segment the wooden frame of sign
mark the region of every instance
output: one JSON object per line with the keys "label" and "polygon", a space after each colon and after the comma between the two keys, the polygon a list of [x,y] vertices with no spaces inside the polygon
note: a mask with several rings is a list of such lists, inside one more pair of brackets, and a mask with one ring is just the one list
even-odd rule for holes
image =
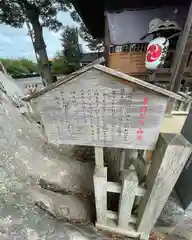
{"label": "wooden frame of sign", "polygon": [[113,147],[131,149],[153,150],[155,146],[163,119],[168,98],[170,97],[182,100],[180,96],[138,79],[100,65],[91,65],[78,72],[69,77],[46,88],[27,99],[28,100],[33,99],[38,97],[38,107],[48,140],[48,141],[57,145],[62,144],[82,145],[106,147]]}
{"label": "wooden frame of sign", "polygon": [[[94,176],[95,200],[96,204],[97,220],[96,226],[101,229],[106,230],[133,237],[139,237],[141,231],[148,234],[150,229],[154,222],[152,220],[150,226],[146,227],[146,232],[143,229],[143,218],[139,219],[138,223],[132,212],[135,196],[142,197],[145,199],[145,213],[149,212],[148,205],[148,200],[145,196],[146,190],[138,185],[138,178],[135,168],[126,169],[121,168],[121,175],[122,183],[107,182],[107,169],[104,165],[103,147],[112,147],[128,149],[154,150],[157,141],[167,102],[170,97],[180,100],[184,100],[181,96],[122,73],[97,64],[91,64],[57,82],[24,100],[29,100],[36,101],[42,122],[49,142],[58,145],[66,144],[95,146],[95,160],[96,164]],[[120,194],[119,213],[112,212],[107,210],[107,192],[114,192]],[[135,224],[139,224],[140,232],[135,230]],[[168,162],[167,158],[163,158],[161,163]],[[117,220],[118,224],[114,224]],[[154,208],[157,202],[155,201]]]}

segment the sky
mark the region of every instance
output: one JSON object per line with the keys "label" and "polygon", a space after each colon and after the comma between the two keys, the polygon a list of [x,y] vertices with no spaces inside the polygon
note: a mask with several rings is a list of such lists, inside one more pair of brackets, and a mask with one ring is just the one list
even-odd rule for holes
{"label": "sky", "polygon": [[[35,60],[35,56],[31,40],[28,34],[27,26],[25,24],[24,27],[20,29],[14,28],[11,27],[6,25],[0,24],[0,58],[17,58],[24,57],[33,60]],[[61,50],[61,45],[60,41],[61,29],[60,31],[56,33],[48,30],[49,29],[44,28],[44,39],[46,43],[48,56],[50,59],[54,57],[55,53],[60,50]],[[71,18],[69,13],[65,13],[63,12],[58,14],[58,19],[62,22],[65,27],[65,25],[74,26],[78,26],[77,23],[73,22],[72,18]],[[89,51],[88,47],[86,47],[86,43],[81,39],[79,39],[80,45],[81,43],[85,52]]]}

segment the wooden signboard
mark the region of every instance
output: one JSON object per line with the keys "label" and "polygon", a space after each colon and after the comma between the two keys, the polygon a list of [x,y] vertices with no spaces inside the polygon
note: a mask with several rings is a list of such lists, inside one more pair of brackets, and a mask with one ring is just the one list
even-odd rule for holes
{"label": "wooden signboard", "polygon": [[146,73],[147,70],[145,66],[145,52],[136,52],[124,53],[118,52],[120,53],[111,53],[109,56],[109,61],[108,66],[113,69],[129,74],[137,74]]}
{"label": "wooden signboard", "polygon": [[163,119],[168,97],[141,87],[135,84],[124,81],[111,75],[93,68],[52,90],[40,96],[38,102],[41,117],[49,141],[56,144],[63,144],[84,145],[108,147],[113,147],[135,149],[154,149],[159,133],[161,124]]}

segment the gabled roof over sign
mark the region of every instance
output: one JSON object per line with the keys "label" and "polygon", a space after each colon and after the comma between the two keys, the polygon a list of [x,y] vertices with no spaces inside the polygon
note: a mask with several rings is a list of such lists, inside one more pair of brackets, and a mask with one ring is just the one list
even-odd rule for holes
{"label": "gabled roof over sign", "polygon": [[102,57],[92,62],[78,70],[77,71],[70,74],[62,78],[58,81],[49,85],[41,90],[30,96],[24,97],[23,100],[28,101],[41,95],[55,88],[56,88],[65,83],[80,75],[93,67],[94,65],[102,63],[105,61],[104,57]]}
{"label": "gabled roof over sign", "polygon": [[115,77],[124,84],[134,84],[139,86],[147,90],[153,91],[157,93],[165,96],[168,97],[183,101],[185,100],[183,97],[177,94],[164,89],[146,82],[139,79],[123,73],[107,67],[103,66],[97,63],[103,61],[103,59],[101,58],[84,67],[73,73],[62,79],[62,80],[52,84],[36,93],[28,97],[26,97],[22,100],[28,101],[32,99],[36,98],[66,83],[70,81],[75,77],[79,76],[84,73],[91,69],[96,69],[100,71]]}
{"label": "gabled roof over sign", "polygon": [[107,67],[100,65],[96,64],[98,65],[93,66],[94,68],[116,77],[120,80],[124,80],[124,83],[127,83],[125,82],[126,80],[128,84],[129,83],[135,84],[141,87],[142,88],[146,88],[144,89],[150,90],[162,95],[179,100],[183,101],[184,99],[184,98],[177,94],[162,88],[139,79],[123,73]]}

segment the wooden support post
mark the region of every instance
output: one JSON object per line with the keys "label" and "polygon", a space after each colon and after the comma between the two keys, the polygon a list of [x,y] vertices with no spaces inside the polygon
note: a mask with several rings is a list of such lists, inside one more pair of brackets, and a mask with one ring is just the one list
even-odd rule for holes
{"label": "wooden support post", "polygon": [[[176,50],[173,63],[172,62],[171,71],[172,75],[170,83],[170,91],[177,92],[179,91],[180,85],[185,69],[189,56],[190,52],[192,48],[192,39],[189,39],[190,33],[192,26],[192,4],[191,4],[185,26],[180,36],[178,41]],[[174,100],[172,99],[170,99],[167,106],[166,113],[169,114],[171,113],[174,102]]]}
{"label": "wooden support post", "polygon": [[95,162],[97,167],[104,167],[104,158],[103,151],[103,147],[95,147]]}
{"label": "wooden support post", "polygon": [[191,147],[192,146],[182,135],[178,134],[160,134],[153,156],[151,166],[146,181],[147,186],[147,190],[141,202],[138,212],[138,219],[137,224],[138,230],[136,230],[142,234],[140,235],[148,235],[152,229],[164,206],[184,166],[188,159],[192,150]]}
{"label": "wooden support post", "polygon": [[[190,78],[192,75],[192,51],[190,57],[188,64],[189,69],[190,67],[190,73],[189,71]],[[188,81],[185,82],[188,83]]]}
{"label": "wooden support post", "polygon": [[99,167],[97,167],[96,166],[95,171],[93,178],[94,182],[95,198],[96,207],[97,219],[97,223],[105,225],[107,221],[107,167],[103,168]]}
{"label": "wooden support post", "polygon": [[119,168],[120,172],[124,170],[125,166],[125,163],[126,153],[124,148],[121,152],[120,161],[120,167]]}
{"label": "wooden support post", "polygon": [[128,170],[129,168],[133,163],[134,162],[137,160],[138,156],[138,150],[132,149],[127,149],[126,152],[126,157],[124,166],[125,167],[123,168]]}
{"label": "wooden support post", "polygon": [[191,4],[186,21],[185,26],[182,32],[178,41],[177,48],[174,59],[171,69],[171,72],[173,76],[171,80],[171,84],[170,89],[171,91],[176,92],[179,90],[181,79],[183,75],[186,65],[192,46],[192,42],[189,38],[191,29],[192,29],[192,4]]}
{"label": "wooden support post", "polygon": [[122,173],[122,188],[119,205],[119,215],[118,226],[123,229],[127,229],[128,227],[128,223],[130,222],[132,207],[133,209],[134,200],[136,195],[138,184],[138,180],[137,175],[135,170],[131,171],[132,170],[124,170]]}

